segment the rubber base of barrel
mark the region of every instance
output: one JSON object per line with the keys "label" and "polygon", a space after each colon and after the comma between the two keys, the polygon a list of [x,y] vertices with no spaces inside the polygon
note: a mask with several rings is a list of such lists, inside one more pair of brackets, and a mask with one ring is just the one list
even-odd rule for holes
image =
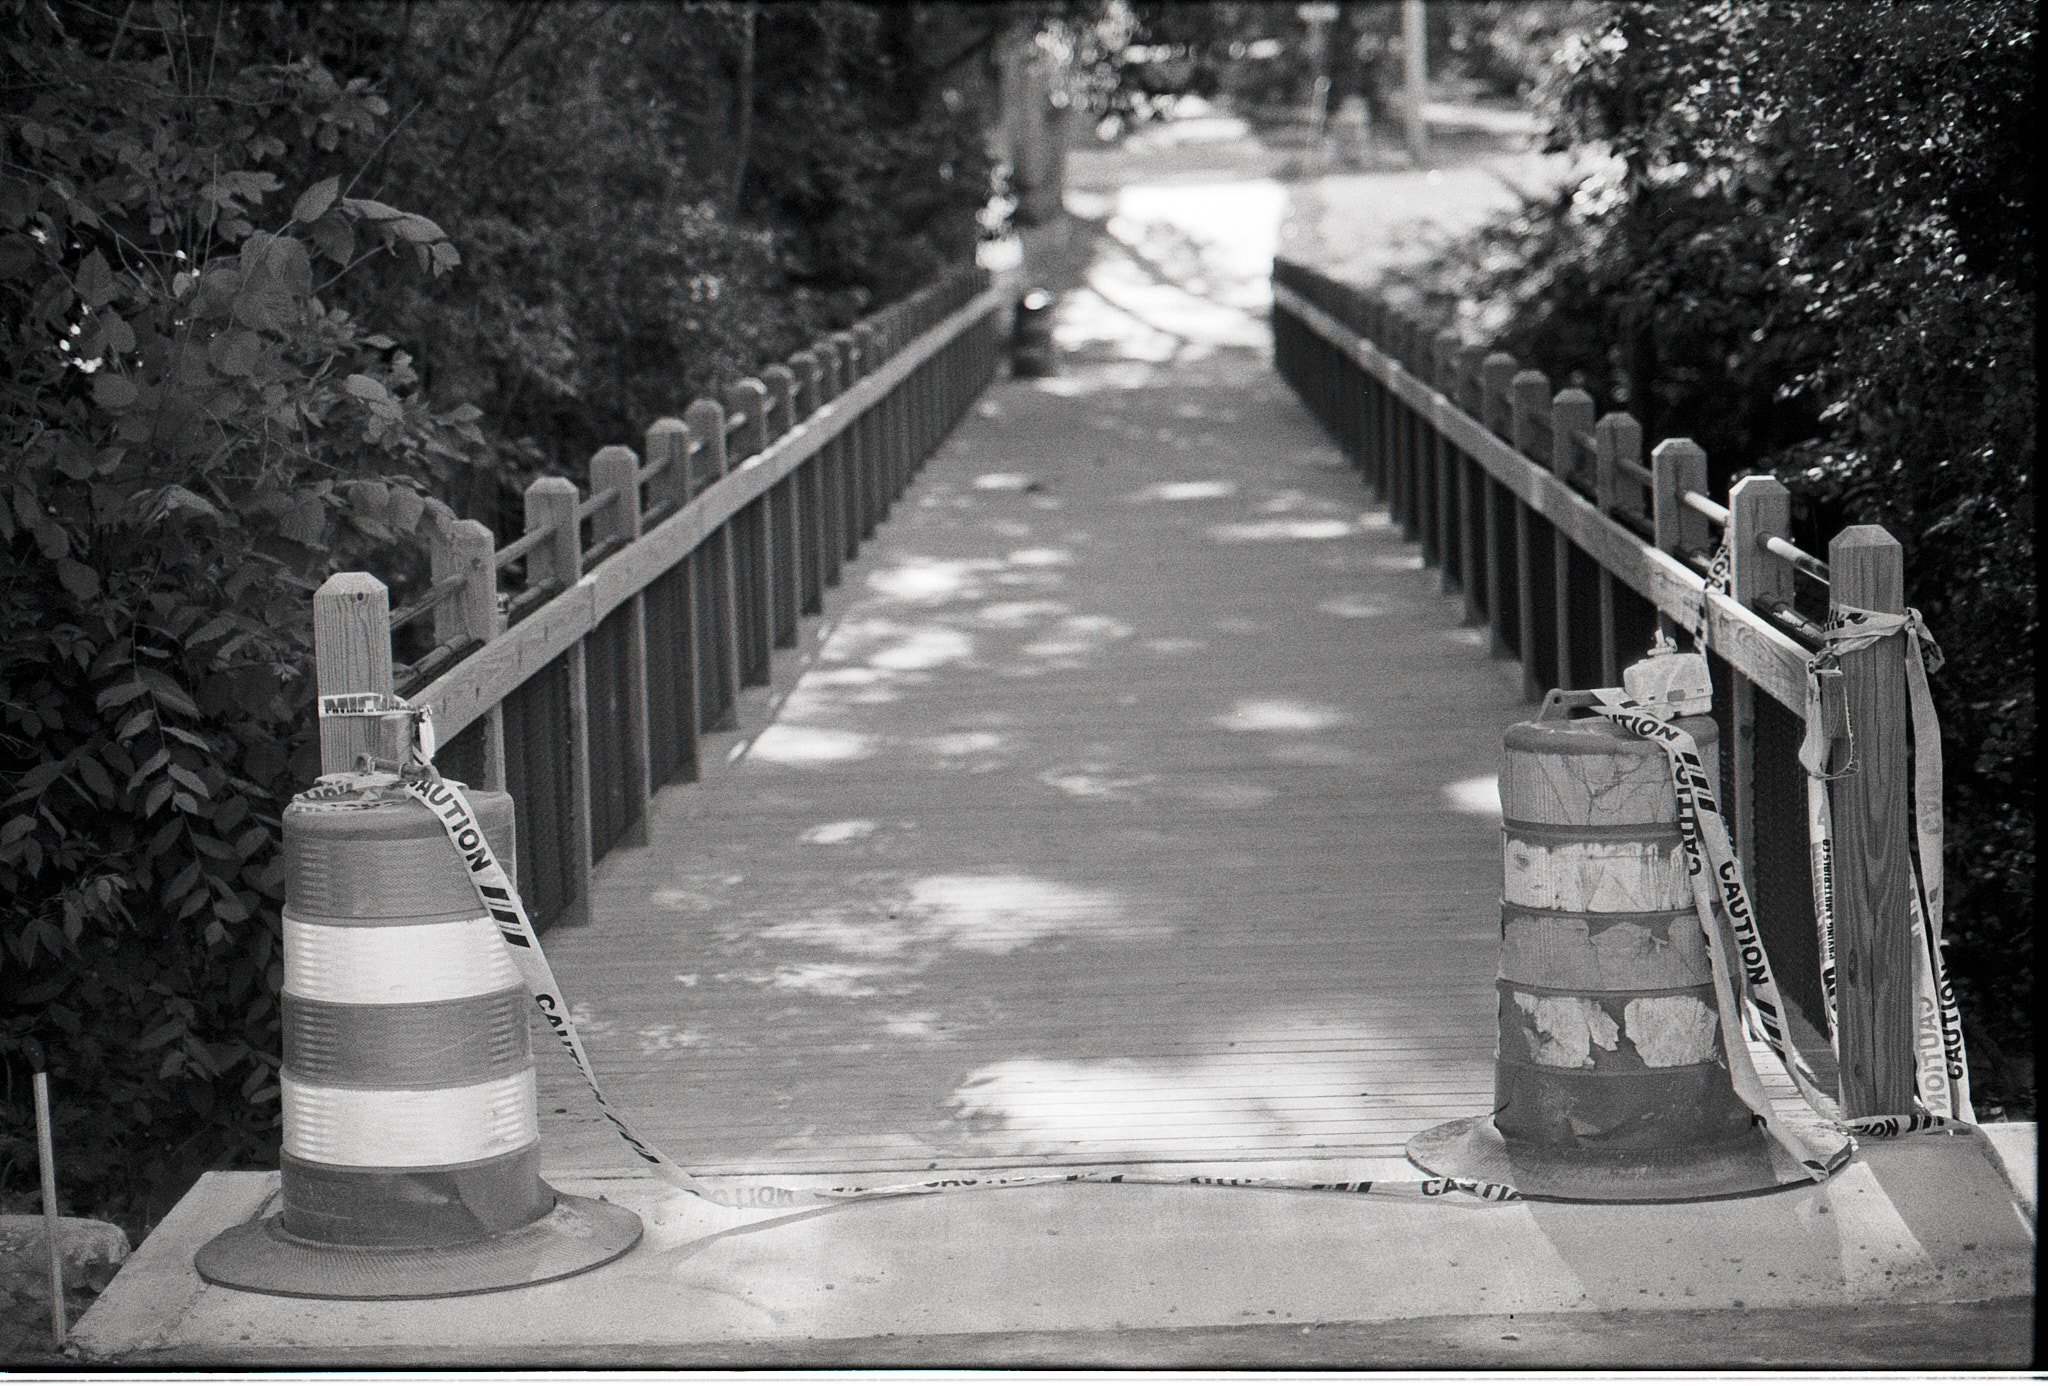
{"label": "rubber base of barrel", "polygon": [[553,1210],[523,1227],[482,1240],[444,1247],[377,1248],[315,1243],[284,1231],[281,1214],[256,1219],[221,1233],[197,1252],[195,1269],[209,1283],[262,1294],[337,1300],[405,1300],[465,1296],[553,1281],[591,1270],[617,1259],[639,1242],[643,1229],[636,1214],[610,1203],[556,1192]]}
{"label": "rubber base of barrel", "polygon": [[1406,1143],[1408,1159],[1434,1175],[1510,1184],[1526,1197],[1567,1201],[1631,1203],[1676,1202],[1761,1192],[1808,1180],[1811,1175],[1782,1155],[1764,1131],[1754,1130],[1739,1141],[1707,1148],[1601,1152],[1565,1151],[1506,1142],[1488,1115],[1456,1120],[1419,1133]]}

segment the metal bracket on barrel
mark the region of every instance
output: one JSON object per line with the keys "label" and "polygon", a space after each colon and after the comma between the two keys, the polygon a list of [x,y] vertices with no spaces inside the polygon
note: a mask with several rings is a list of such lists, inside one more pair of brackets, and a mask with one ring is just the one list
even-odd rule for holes
{"label": "metal bracket on barrel", "polygon": [[1572,711],[1597,706],[1600,700],[1595,690],[1569,690],[1553,688],[1546,694],[1535,720],[1540,722],[1570,720]]}

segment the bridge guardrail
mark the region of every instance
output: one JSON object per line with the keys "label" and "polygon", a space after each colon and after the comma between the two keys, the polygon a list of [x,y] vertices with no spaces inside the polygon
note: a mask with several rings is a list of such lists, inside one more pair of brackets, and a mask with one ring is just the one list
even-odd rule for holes
{"label": "bridge guardrail", "polygon": [[[1545,375],[1446,329],[1433,332],[1365,291],[1285,260],[1274,263],[1275,364],[1439,574],[1442,589],[1462,592],[1468,624],[1485,624],[1492,653],[1521,661],[1525,696],[1536,700],[1548,687],[1610,687],[1657,630],[1703,630],[1720,726],[1722,806],[1729,813],[1780,985],[1805,1014],[1812,1050],[1828,1051],[1799,747],[1805,732],[1807,669],[1832,604],[1896,613],[1903,610],[1903,565],[1899,542],[1877,526],[1851,526],[1833,538],[1825,561],[1792,545],[1790,493],[1774,477],[1742,477],[1722,503],[1707,494],[1706,453],[1688,438],[1658,441],[1644,465],[1642,427],[1623,411],[1597,418],[1593,399],[1577,388],[1552,393]],[[1912,886],[1908,840],[1913,823],[1901,654],[1895,642],[1841,657],[1841,696],[1827,707],[1854,728],[1855,773],[1833,783],[1840,1062],[1845,1107],[1870,1113],[1912,1110],[1912,959],[1905,931],[1879,929],[1873,921],[1901,919]],[[1725,591],[1709,576],[1725,541]]]}
{"label": "bridge guardrail", "polygon": [[[452,778],[512,793],[517,812],[519,889],[538,928],[581,915],[593,864],[641,833],[654,790],[698,778],[700,735],[734,726],[741,688],[770,682],[772,650],[796,645],[801,616],[821,610],[824,593],[991,377],[1000,358],[1000,313],[1007,303],[982,270],[963,270],[841,332],[646,429],[642,451],[608,445],[592,457],[588,497],[566,478],[540,477],[525,492],[525,533],[500,549],[485,524],[466,519],[432,538],[430,586],[412,605],[391,613],[386,586],[370,573],[336,573],[314,595],[318,693],[398,692],[432,708],[442,749],[436,761]],[[358,755],[395,756],[377,721],[335,720],[321,725],[322,773],[351,769]],[[431,619],[435,647],[412,667],[392,665],[391,632]],[[503,592],[500,580],[517,570],[518,591]]]}

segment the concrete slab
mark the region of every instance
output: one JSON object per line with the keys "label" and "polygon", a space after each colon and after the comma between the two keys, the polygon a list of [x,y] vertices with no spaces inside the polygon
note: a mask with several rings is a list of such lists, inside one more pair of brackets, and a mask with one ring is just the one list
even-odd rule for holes
{"label": "concrete slab", "polygon": [[1415,1202],[1335,1194],[1142,1185],[1078,1184],[879,1200],[791,1213],[724,1210],[645,1178],[561,1180],[566,1189],[633,1207],[648,1225],[643,1243],[616,1264],[565,1282],[463,1299],[400,1303],[293,1301],[207,1287],[191,1271],[192,1252],[218,1230],[264,1211],[276,1194],[274,1175],[212,1173],[141,1248],[74,1333],[86,1361],[120,1366],[909,1364],[1028,1363],[1159,1365],[1197,1361],[1307,1365],[1610,1363],[1620,1365],[2021,1365],[2031,1360],[2035,1228],[1987,1143],[1965,1133],[1868,1146],[1831,1184],[1687,1205]]}

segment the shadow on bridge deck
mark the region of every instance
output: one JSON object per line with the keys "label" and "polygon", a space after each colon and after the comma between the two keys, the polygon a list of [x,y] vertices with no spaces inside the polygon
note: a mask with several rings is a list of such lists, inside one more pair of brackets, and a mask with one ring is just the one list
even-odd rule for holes
{"label": "shadow on bridge deck", "polygon": [[[673,1157],[706,1172],[796,1173],[1122,1162],[1281,1162],[1396,1158],[1414,1130],[1490,1106],[1499,846],[1493,783],[1502,728],[1524,715],[1513,668],[1496,663],[1268,363],[1262,218],[1278,226],[1279,188],[1238,184],[1235,239],[1221,244],[1191,234],[1216,189],[1147,189],[1111,210],[1094,265],[1061,305],[1062,375],[996,385],[908,491],[811,626],[758,734],[708,747],[706,780],[659,797],[645,848],[616,851],[596,873],[591,926],[550,935],[549,948],[610,1096]],[[565,1059],[550,1047],[542,1062],[544,1148],[553,1169],[594,1173],[629,1161]]]}

